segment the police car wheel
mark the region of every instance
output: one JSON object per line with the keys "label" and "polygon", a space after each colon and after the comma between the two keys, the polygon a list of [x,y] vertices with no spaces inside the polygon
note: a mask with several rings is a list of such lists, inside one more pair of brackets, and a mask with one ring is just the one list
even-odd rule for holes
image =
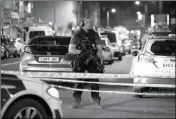
{"label": "police car wheel", "polygon": [[32,99],[27,98],[23,98],[25,99],[22,99],[16,102],[10,107],[6,113],[4,118],[10,118],[19,119],[30,118],[32,119],[37,118],[35,119],[47,118],[48,116],[46,111],[44,107],[45,106],[40,105],[42,104],[40,103],[39,102]]}

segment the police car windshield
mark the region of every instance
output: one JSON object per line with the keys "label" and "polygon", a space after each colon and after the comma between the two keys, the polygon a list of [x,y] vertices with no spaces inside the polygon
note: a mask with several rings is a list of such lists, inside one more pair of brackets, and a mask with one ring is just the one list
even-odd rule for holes
{"label": "police car windshield", "polygon": [[175,56],[176,50],[176,40],[174,39],[172,40],[161,40],[153,42],[150,49],[153,54],[154,52],[154,55],[167,56]]}

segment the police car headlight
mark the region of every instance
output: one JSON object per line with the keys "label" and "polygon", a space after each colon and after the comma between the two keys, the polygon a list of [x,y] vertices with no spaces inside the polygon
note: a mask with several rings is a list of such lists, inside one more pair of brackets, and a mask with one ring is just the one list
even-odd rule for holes
{"label": "police car headlight", "polygon": [[59,99],[59,91],[55,88],[52,86],[48,88],[47,91],[48,94],[53,97]]}

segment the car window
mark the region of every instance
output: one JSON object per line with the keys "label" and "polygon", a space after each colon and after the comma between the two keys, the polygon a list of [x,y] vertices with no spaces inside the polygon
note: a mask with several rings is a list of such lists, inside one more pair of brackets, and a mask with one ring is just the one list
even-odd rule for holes
{"label": "car window", "polygon": [[[150,50],[153,54],[154,52],[154,55],[169,56],[175,56],[176,50],[176,40],[165,40],[161,41],[153,41],[155,42],[151,43]],[[149,51],[149,48],[148,49]]]}
{"label": "car window", "polygon": [[53,45],[67,45],[68,46],[70,42],[71,38],[72,37],[53,37],[47,36],[49,37],[45,36],[47,37],[43,37],[33,38],[29,43],[29,45],[35,44],[39,44],[42,45],[40,44]]}
{"label": "car window", "polygon": [[56,40],[57,44],[62,45],[69,45],[71,38],[72,37],[63,37],[59,38],[56,38]]}
{"label": "car window", "polygon": [[45,34],[45,32],[43,31],[31,31],[29,35],[30,40],[31,39],[37,36],[44,36]]}
{"label": "car window", "polygon": [[111,43],[117,42],[116,41],[116,34],[111,32],[103,32],[105,33],[101,33],[101,35],[107,35],[107,37]]}
{"label": "car window", "polygon": [[34,38],[30,41],[29,45],[33,45],[34,46],[30,46],[31,50],[35,52],[56,52],[57,54],[64,55],[68,53],[68,47],[71,37],[56,37],[46,36],[44,37],[38,37]]}

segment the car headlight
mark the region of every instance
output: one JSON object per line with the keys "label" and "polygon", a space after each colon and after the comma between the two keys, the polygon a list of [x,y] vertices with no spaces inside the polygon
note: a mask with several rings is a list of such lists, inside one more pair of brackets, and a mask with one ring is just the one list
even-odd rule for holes
{"label": "car headlight", "polygon": [[59,99],[59,91],[55,88],[52,86],[48,88],[47,91],[48,94],[53,97]]}

